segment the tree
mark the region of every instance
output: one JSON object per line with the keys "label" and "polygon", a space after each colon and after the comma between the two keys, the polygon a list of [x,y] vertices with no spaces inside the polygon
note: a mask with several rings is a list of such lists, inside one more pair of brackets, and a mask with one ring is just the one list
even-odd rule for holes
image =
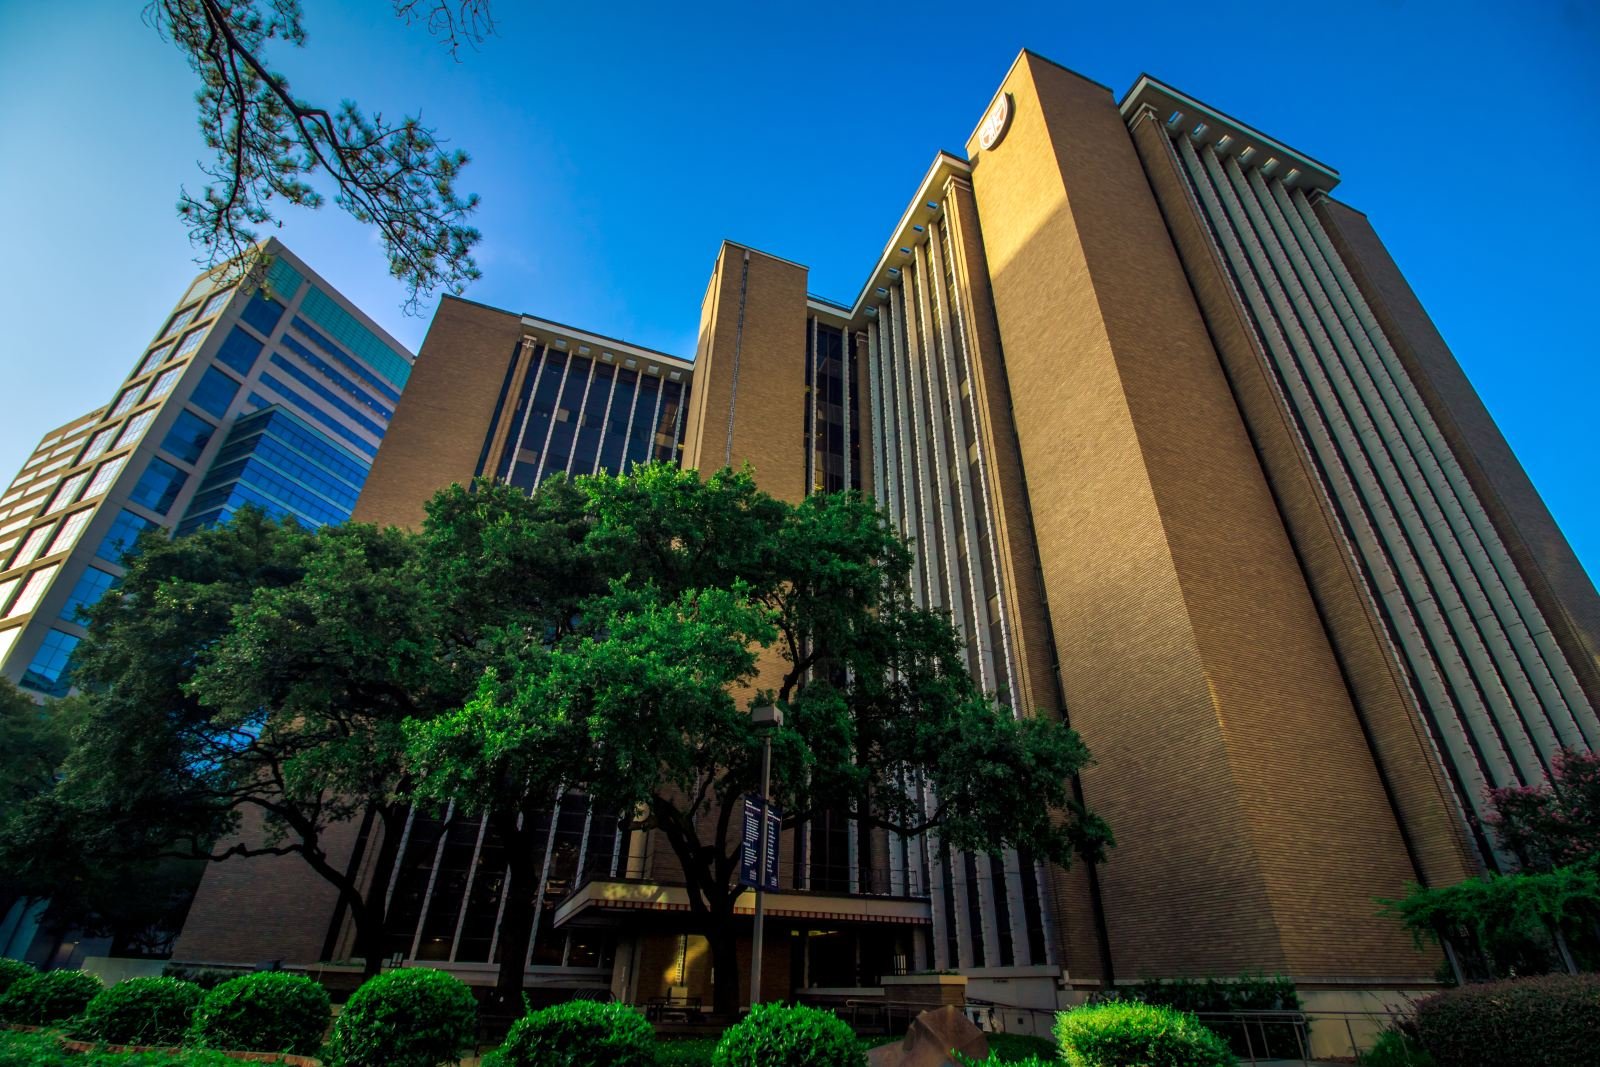
{"label": "tree", "polygon": [[[659,831],[682,865],[693,923],[712,945],[715,1009],[731,1015],[739,1004],[733,907],[738,898],[735,818],[759,778],[757,739],[746,709],[759,703],[778,702],[787,718],[773,738],[774,796],[792,827],[841,805],[859,822],[908,834],[937,832],[943,847],[988,850],[1017,845],[1064,865],[1077,855],[1097,860],[1112,838],[1104,823],[1071,800],[1069,781],[1090,759],[1079,738],[1052,716],[1017,716],[977,689],[966,667],[962,644],[945,616],[914,607],[909,590],[910,551],[878,510],[857,494],[816,495],[792,506],[759,492],[750,472],[721,471],[702,481],[696,473],[653,464],[626,475],[577,479],[586,524],[574,554],[588,562],[566,594],[599,585],[571,614],[497,644],[498,662],[462,709],[405,727],[420,792],[508,816],[565,789],[585,793],[598,810],[634,813],[632,828]],[[503,994],[520,989],[528,923],[501,930]],[[574,490],[557,479],[534,493],[569,496]]]}
{"label": "tree", "polygon": [[[210,182],[198,196],[183,190],[177,209],[209,266],[228,261],[243,271],[255,263],[246,253],[258,239],[256,227],[275,224],[273,200],[308,208],[320,208],[326,199],[310,181],[319,176],[330,185],[334,203],[360,222],[375,227],[386,251],[391,274],[407,287],[406,311],[416,313],[423,298],[441,286],[456,294],[481,275],[471,254],[481,235],[465,222],[479,204],[476,194],[458,194],[455,182],[470,159],[465,151],[453,149],[416,115],[388,121],[381,113],[365,114],[349,99],[333,110],[295,97],[285,76],[269,69],[265,47],[274,40],[300,48],[306,41],[299,0],[151,0],[144,9],[147,23],[179,49],[202,82],[197,97],[199,127],[213,159],[200,165]],[[394,12],[407,22],[421,22],[454,53],[494,32],[488,0],[394,0]]]}
{"label": "tree", "polygon": [[1600,754],[1563,749],[1555,755],[1547,782],[1532,786],[1489,789],[1487,823],[1504,850],[1518,857],[1518,869],[1507,874],[1494,873],[1445,887],[1411,886],[1406,898],[1380,901],[1385,912],[1405,924],[1420,943],[1430,940],[1459,947],[1469,977],[1486,978],[1589,969],[1600,964]]}
{"label": "tree", "polygon": [[1555,755],[1547,782],[1531,787],[1506,787],[1489,790],[1490,810],[1487,821],[1504,849],[1516,855],[1523,871],[1548,871],[1600,856],[1600,754],[1563,749]]}
{"label": "tree", "polygon": [[58,771],[69,750],[78,702],[63,701],[45,705],[37,704],[8,679],[0,677],[0,811],[7,811],[52,788]]}
{"label": "tree", "polygon": [[366,885],[328,840],[330,829],[359,818],[377,822],[380,855],[396,852],[406,789],[399,723],[429,713],[432,649],[412,535],[355,525],[311,532],[246,509],[225,525],[172,541],[144,537],[122,583],[91,610],[90,632],[75,658],[75,681],[83,690],[88,709],[56,787],[30,804],[7,835],[6,853],[14,855],[31,845],[59,861],[38,873],[60,883],[62,865],[111,872],[169,857],[217,861],[235,857],[297,854],[336,889],[350,912],[369,973],[380,967],[386,869],[375,885]]}
{"label": "tree", "polygon": [[[266,840],[236,839],[208,856],[296,853],[337,890],[354,926],[357,951],[370,977],[382,967],[389,882],[403,835],[410,799],[401,722],[427,716],[460,698],[435,665],[433,627],[422,585],[418,538],[405,532],[352,523],[324,529],[309,539],[301,576],[290,584],[256,591],[234,611],[231,628],[204,654],[187,690],[206,705],[214,728],[246,739],[202,758],[225,761],[229,770],[226,786],[214,799],[238,812],[253,811],[264,817]],[[360,854],[344,862],[326,840],[330,827],[360,819],[376,853],[372,879],[364,881],[358,873]]]}

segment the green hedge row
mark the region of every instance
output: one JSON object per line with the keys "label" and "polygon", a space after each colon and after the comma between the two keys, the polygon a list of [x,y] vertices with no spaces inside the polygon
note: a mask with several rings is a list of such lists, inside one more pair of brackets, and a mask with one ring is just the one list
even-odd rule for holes
{"label": "green hedge row", "polygon": [[1469,985],[1440,993],[1418,1002],[1414,1025],[1414,1041],[1439,1064],[1449,1067],[1504,1067],[1511,1064],[1537,1064],[1541,1067],[1587,1067],[1600,1060],[1600,974],[1546,976]]}

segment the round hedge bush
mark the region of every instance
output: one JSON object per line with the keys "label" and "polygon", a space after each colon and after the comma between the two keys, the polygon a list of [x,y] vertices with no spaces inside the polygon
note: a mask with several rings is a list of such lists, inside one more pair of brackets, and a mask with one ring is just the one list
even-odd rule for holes
{"label": "round hedge bush", "polygon": [[204,994],[198,985],[170,977],[136,977],[125,980],[98,993],[84,1010],[74,1031],[82,1037],[121,1045],[170,1046],[180,1043]]}
{"label": "round hedge bush", "polygon": [[655,1067],[655,1041],[653,1027],[636,1009],[624,1004],[578,1000],[535,1011],[515,1022],[497,1056],[502,1067]]}
{"label": "round hedge bush", "polygon": [[1542,1067],[1585,1067],[1595,1062],[1596,1049],[1600,1047],[1600,974],[1555,975],[1470,985],[1438,993],[1417,1003],[1415,1019],[1415,1041],[1440,1064],[1452,1067],[1500,1067],[1511,1064],[1538,1064]]}
{"label": "round hedge bush", "polygon": [[351,996],[335,1024],[332,1042],[340,1067],[436,1067],[440,1064],[454,1065],[473,1042],[476,1025],[476,1004],[469,988],[459,980],[440,971],[426,968],[396,970],[368,980]]}
{"label": "round hedge bush", "polygon": [[768,1067],[777,1063],[789,1067],[863,1067],[868,1062],[864,1050],[850,1027],[831,1012],[805,1006],[767,1003],[756,1005],[743,1020],[726,1031],[713,1054],[712,1067]]}
{"label": "round hedge bush", "polygon": [[47,1025],[68,1020],[78,1015],[104,987],[99,978],[85,972],[74,970],[56,970],[29,975],[12,984],[0,1001],[0,1018],[7,1022],[26,1025]]}
{"label": "round hedge bush", "polygon": [[1224,1039],[1198,1022],[1194,1015],[1155,1005],[1127,1000],[1074,1009],[1057,1015],[1056,1035],[1063,1059],[1071,1067],[1120,1067],[1129,1063],[1146,1067],[1235,1067],[1237,1061]]}
{"label": "round hedge bush", "polygon": [[242,976],[221,983],[206,994],[194,1014],[187,1042],[205,1048],[313,1055],[320,1047],[329,1022],[330,1006],[326,990],[312,978],[281,972],[262,972]]}
{"label": "round hedge bush", "polygon": [[35,974],[36,970],[33,966],[25,962],[8,958],[0,957],[0,998],[4,995],[14,983]]}

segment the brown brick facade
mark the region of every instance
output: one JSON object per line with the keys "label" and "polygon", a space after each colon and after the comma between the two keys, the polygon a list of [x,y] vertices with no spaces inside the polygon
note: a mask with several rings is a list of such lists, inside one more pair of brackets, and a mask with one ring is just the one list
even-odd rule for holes
{"label": "brown brick facade", "polygon": [[1120,845],[1103,872],[1106,915],[1117,976],[1235,973],[1260,967],[1301,976],[1425,976],[1437,962],[1413,949],[1405,933],[1375,915],[1371,898],[1401,892],[1412,872],[1348,694],[1238,411],[1132,145],[1109,91],[1025,53],[1001,91],[1012,93],[1014,115],[1003,141],[974,160],[973,180],[1068,712],[1100,762],[1083,777],[1089,802],[1116,826]]}

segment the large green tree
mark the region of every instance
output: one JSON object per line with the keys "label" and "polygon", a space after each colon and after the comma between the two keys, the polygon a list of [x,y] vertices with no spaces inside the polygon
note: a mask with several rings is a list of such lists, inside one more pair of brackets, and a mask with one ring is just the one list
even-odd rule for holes
{"label": "large green tree", "polygon": [[[1015,845],[1065,865],[1076,855],[1097,859],[1112,838],[1106,825],[1072,800],[1069,782],[1090,758],[1078,737],[1053,716],[1016,714],[979,690],[967,670],[962,644],[946,616],[915,607],[910,591],[911,552],[882,513],[857,494],[816,495],[793,505],[760,493],[750,472],[721,471],[703,480],[695,473],[652,464],[628,474],[546,483],[532,499],[555,498],[570,566],[546,622],[500,633],[476,697],[457,711],[406,725],[418,789],[440,801],[453,799],[506,819],[545,806],[559,790],[579,790],[600,809],[633,814],[632,827],[660,832],[682,866],[693,922],[712,947],[715,1009],[731,1015],[739,1005],[734,906],[739,896],[737,822],[743,795],[759,785],[759,748],[748,707],[775,701],[787,714],[773,738],[773,793],[791,826],[841,807],[862,823],[908,834],[936,832],[945,847],[990,850]],[[518,989],[532,921],[531,899],[508,900],[500,983]]]}
{"label": "large green tree", "polygon": [[[224,526],[169,541],[148,534],[127,561],[127,575],[91,612],[90,633],[75,656],[75,675],[87,708],[55,788],[34,798],[8,827],[0,852],[54,857],[40,880],[75,863],[102,871],[130,871],[164,856],[206,860],[295,854],[336,888],[352,919],[369,971],[381,965],[385,886],[364,884],[329,831],[359,818],[378,824],[371,836],[391,861],[398,842],[406,786],[400,722],[428,715],[434,692],[432,629],[418,586],[418,551],[413,535],[356,525],[310,532],[246,509]],[[459,704],[460,693],[445,692],[438,704]]]}

